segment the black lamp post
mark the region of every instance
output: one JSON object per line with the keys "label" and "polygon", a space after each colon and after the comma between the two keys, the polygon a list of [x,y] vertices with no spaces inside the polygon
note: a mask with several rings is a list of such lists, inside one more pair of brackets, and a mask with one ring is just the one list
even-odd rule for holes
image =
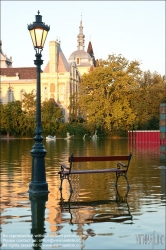
{"label": "black lamp post", "polygon": [[48,193],[48,185],[46,181],[45,166],[45,160],[44,158],[46,154],[46,151],[43,144],[42,143],[43,138],[41,134],[42,134],[41,115],[41,94],[40,79],[41,65],[43,64],[43,60],[41,60],[42,55],[41,55],[47,35],[48,32],[50,28],[49,26],[42,22],[42,16],[41,16],[39,11],[38,10],[38,15],[36,15],[36,21],[31,24],[28,25],[28,29],[30,32],[34,48],[36,52],[36,60],[34,60],[34,64],[36,65],[37,71],[37,82],[36,115],[36,121],[35,138],[34,136],[35,143],[32,150],[31,149],[32,161],[32,172],[31,181],[29,185],[29,193]]}

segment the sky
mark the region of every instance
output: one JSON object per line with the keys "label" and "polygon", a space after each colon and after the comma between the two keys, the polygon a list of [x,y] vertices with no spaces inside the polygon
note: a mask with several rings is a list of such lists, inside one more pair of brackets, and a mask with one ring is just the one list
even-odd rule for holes
{"label": "sky", "polygon": [[94,53],[96,59],[101,59],[106,60],[109,54],[121,55],[130,61],[138,60],[141,64],[140,67],[142,71],[150,70],[152,73],[156,71],[163,76],[165,72],[165,1],[88,1],[1,1],[1,36],[3,53],[9,57],[12,56],[13,63],[13,67],[34,67],[35,53],[27,26],[35,21],[35,16],[39,10],[43,20],[46,24],[50,25],[50,30],[48,34],[42,54],[43,63],[42,70],[45,67],[49,59],[49,42],[57,39],[61,41],[61,48],[67,60],[71,53],[77,50],[77,36],[79,33],[79,27],[82,14],[83,32],[85,36],[85,50],[86,52],[90,40],[92,44]]}

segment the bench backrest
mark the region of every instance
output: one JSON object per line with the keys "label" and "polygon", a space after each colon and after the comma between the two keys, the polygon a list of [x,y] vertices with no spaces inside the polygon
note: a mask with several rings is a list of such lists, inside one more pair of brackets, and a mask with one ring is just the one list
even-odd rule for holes
{"label": "bench backrest", "polygon": [[124,155],[108,156],[74,156],[74,154],[73,154],[68,158],[68,162],[70,162],[70,168],[69,173],[71,170],[73,161],[74,162],[82,162],[99,161],[120,161],[124,160],[128,162],[129,163],[125,165],[127,165],[127,169],[128,169],[132,155],[131,153],[128,155]]}

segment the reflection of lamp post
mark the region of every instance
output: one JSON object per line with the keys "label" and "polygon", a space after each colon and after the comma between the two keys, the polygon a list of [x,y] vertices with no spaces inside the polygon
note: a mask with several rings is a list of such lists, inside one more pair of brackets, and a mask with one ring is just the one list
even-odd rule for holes
{"label": "reflection of lamp post", "polygon": [[43,194],[39,194],[39,193],[34,195],[31,193],[30,192],[29,199],[31,202],[31,212],[32,224],[31,233],[33,236],[33,244],[32,246],[34,250],[41,250],[42,248],[42,244],[44,240],[43,241],[45,233],[46,235],[45,220],[45,204],[48,199],[48,193]]}
{"label": "reflection of lamp post", "polygon": [[32,150],[31,149],[31,154],[33,158],[32,161],[32,173],[31,182],[29,185],[29,192],[35,193],[48,192],[48,185],[46,181],[45,166],[45,160],[44,158],[46,154],[46,151],[43,144],[42,143],[43,137],[41,136],[42,132],[41,119],[41,96],[40,79],[41,65],[43,64],[43,60],[41,60],[42,55],[41,55],[47,35],[48,32],[50,28],[49,26],[42,22],[42,16],[41,16],[39,11],[38,10],[38,15],[36,15],[36,21],[32,24],[28,25],[28,29],[30,32],[34,48],[36,52],[36,60],[34,60],[34,64],[36,65],[37,71],[37,88],[36,109],[36,121],[35,138],[34,136],[35,143]]}

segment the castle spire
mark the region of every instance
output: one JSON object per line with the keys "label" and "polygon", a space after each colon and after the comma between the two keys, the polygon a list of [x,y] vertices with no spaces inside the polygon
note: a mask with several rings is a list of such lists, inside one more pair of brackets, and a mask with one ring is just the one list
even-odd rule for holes
{"label": "castle spire", "polygon": [[[92,60],[93,60],[93,65],[94,65],[94,67],[96,67],[96,60],[95,60],[95,56],[94,55],[92,44],[90,40],[88,45],[87,53],[92,57]],[[90,39],[91,40],[91,39]]]}
{"label": "castle spire", "polygon": [[77,37],[78,39],[77,38],[78,43],[77,48],[79,50],[84,50],[85,44],[84,46],[84,41],[85,35],[83,33],[82,19],[82,15],[81,14],[81,19],[79,29],[79,33]]}

